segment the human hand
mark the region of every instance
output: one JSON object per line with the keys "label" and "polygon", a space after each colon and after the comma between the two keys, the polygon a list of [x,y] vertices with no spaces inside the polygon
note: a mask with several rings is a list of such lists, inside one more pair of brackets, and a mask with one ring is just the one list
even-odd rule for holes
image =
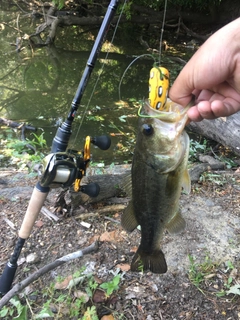
{"label": "human hand", "polygon": [[189,119],[193,121],[200,121],[204,119],[213,119],[220,117],[228,116],[235,113],[240,110],[240,35],[239,31],[240,27],[240,18],[230,23],[211,36],[200,48],[193,56],[180,73],[170,90],[169,95],[171,100],[184,106],[188,104],[194,94],[196,98],[195,104],[188,112]]}

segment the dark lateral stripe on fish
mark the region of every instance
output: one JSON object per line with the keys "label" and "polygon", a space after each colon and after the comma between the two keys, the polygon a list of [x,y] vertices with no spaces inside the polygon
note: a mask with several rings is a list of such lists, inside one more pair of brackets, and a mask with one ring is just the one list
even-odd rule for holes
{"label": "dark lateral stripe on fish", "polygon": [[150,254],[143,251],[140,246],[137,251],[133,258],[131,265],[131,271],[135,271],[137,272],[150,270],[151,272],[160,274],[168,272],[167,271],[167,266],[164,254],[161,249],[157,250],[155,250]]}

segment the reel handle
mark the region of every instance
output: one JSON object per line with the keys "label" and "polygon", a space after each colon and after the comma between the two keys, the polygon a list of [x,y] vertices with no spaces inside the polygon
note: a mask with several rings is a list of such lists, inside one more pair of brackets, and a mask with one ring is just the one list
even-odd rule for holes
{"label": "reel handle", "polygon": [[98,147],[102,150],[108,150],[111,145],[111,141],[110,137],[106,135],[101,135],[103,136],[96,136],[92,138],[91,139],[91,143],[92,143]]}
{"label": "reel handle", "polygon": [[97,197],[99,195],[100,189],[99,185],[96,183],[89,183],[89,184],[82,186],[81,185],[80,191],[86,194],[91,197]]}

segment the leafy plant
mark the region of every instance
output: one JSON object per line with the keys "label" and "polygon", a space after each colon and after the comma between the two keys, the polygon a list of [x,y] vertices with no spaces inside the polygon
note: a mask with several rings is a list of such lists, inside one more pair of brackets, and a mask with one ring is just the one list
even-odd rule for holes
{"label": "leafy plant", "polygon": [[201,175],[200,180],[201,182],[205,182],[207,181],[217,185],[222,186],[227,183],[227,181],[225,177],[219,174],[209,172],[205,172]]}
{"label": "leafy plant", "polygon": [[[18,298],[14,297],[15,298],[10,299],[10,304],[13,305],[13,309],[11,306],[4,306],[0,311],[0,317],[6,319],[9,317],[12,319],[21,320],[27,320],[27,306],[23,306]],[[13,315],[17,313],[17,315],[15,316]]]}
{"label": "leafy plant", "polygon": [[65,4],[65,0],[52,0],[53,4],[58,7],[59,10],[63,8]]}
{"label": "leafy plant", "polygon": [[96,308],[95,306],[91,306],[93,307],[88,307],[82,319],[83,320],[98,320],[98,318]]}
{"label": "leafy plant", "polygon": [[118,290],[119,286],[120,278],[121,280],[121,275],[119,274],[115,275],[114,277],[111,281],[102,283],[100,286],[102,289],[106,290],[106,295],[109,296],[115,291]]}
{"label": "leafy plant", "polygon": [[54,315],[50,307],[51,300],[48,300],[47,302],[43,304],[43,308],[41,310],[35,317],[35,319],[40,319],[54,317]]}
{"label": "leafy plant", "polygon": [[19,140],[14,134],[12,130],[6,133],[5,138],[2,134],[0,137],[1,141],[1,145],[3,146],[3,152],[2,150],[3,157],[0,159],[4,162],[11,165],[15,165],[21,168],[26,167],[30,163],[35,164],[33,163],[38,163],[44,158],[44,154],[42,153],[46,148],[46,141],[44,137],[44,132],[39,135],[33,133],[33,139]]}
{"label": "leafy plant", "polygon": [[205,138],[202,143],[196,140],[190,139],[189,159],[189,161],[193,162],[197,162],[195,161],[198,160],[198,155],[206,153],[207,149],[207,141]]}
{"label": "leafy plant", "polygon": [[43,132],[39,135],[38,135],[34,133],[31,134],[35,137],[30,141],[34,144],[32,145],[36,146],[39,150],[44,150],[47,146],[46,140],[45,140],[44,136],[44,132]]}
{"label": "leafy plant", "polygon": [[189,255],[188,257],[190,262],[189,277],[190,280],[198,289],[201,283],[204,279],[204,275],[200,269],[199,270],[199,265],[195,262],[195,258],[193,256]]}

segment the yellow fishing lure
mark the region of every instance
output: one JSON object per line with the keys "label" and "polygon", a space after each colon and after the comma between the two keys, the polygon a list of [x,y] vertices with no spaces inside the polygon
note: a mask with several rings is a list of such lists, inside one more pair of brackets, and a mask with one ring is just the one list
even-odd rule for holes
{"label": "yellow fishing lure", "polygon": [[154,67],[150,70],[149,85],[149,102],[152,108],[162,111],[166,111],[165,106],[167,99],[169,87],[169,72],[166,68],[162,67]]}

